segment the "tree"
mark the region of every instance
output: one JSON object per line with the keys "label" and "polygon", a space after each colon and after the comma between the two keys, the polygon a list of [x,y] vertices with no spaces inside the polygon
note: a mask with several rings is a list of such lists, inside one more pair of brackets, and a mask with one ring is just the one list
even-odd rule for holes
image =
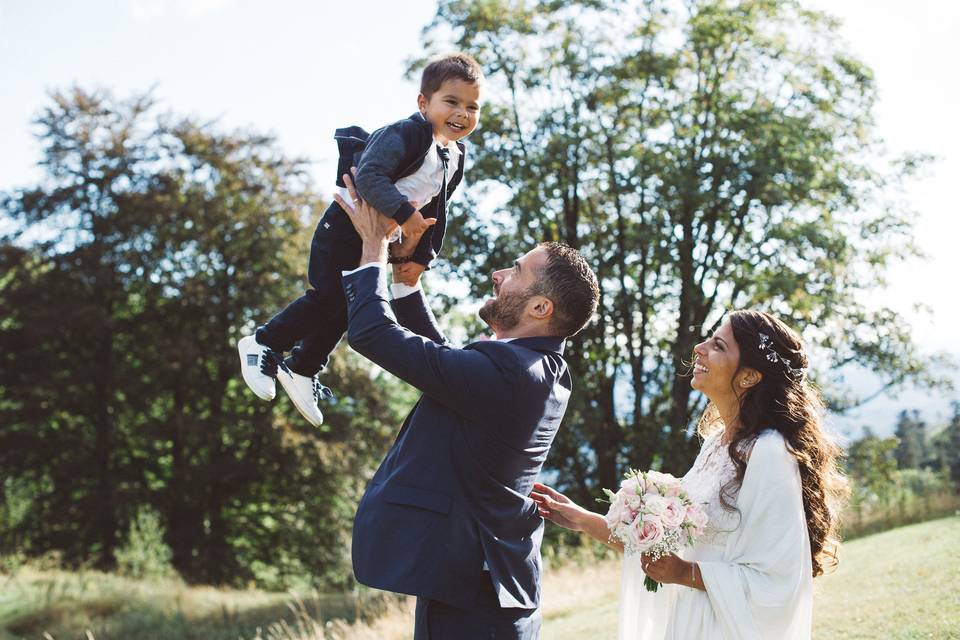
{"label": "tree", "polygon": [[2,206],[16,233],[0,244],[0,304],[9,311],[0,327],[0,465],[4,491],[16,497],[16,518],[0,524],[2,535],[30,555],[58,549],[68,562],[112,567],[117,545],[139,513],[148,508],[158,513],[175,569],[190,580],[217,583],[268,580],[279,588],[292,576],[334,583],[349,581],[347,543],[356,499],[373,464],[386,448],[407,394],[389,379],[373,378],[359,359],[338,351],[331,367],[341,401],[327,411],[327,421],[320,431],[306,426],[288,402],[265,404],[251,397],[238,375],[235,340],[293,297],[301,285],[312,220],[324,205],[310,188],[303,161],[284,157],[271,138],[252,132],[221,132],[214,126],[159,113],[150,95],[121,100],[104,91],[76,90],[55,93],[36,122],[47,176],[38,185],[3,195]]}
{"label": "tree", "polygon": [[949,435],[948,440],[948,445],[946,453],[946,459],[949,465],[950,477],[957,491],[960,492],[960,402],[956,401],[953,404],[953,416],[947,431]]}
{"label": "tree", "polygon": [[896,438],[880,438],[873,433],[869,427],[865,427],[862,436],[847,447],[845,462],[846,472],[854,481],[854,502],[856,507],[868,496],[876,496],[883,504],[890,500],[892,490],[897,481],[897,464],[895,451],[897,446]]}
{"label": "tree", "polygon": [[896,451],[897,466],[901,469],[918,469],[922,467],[927,455],[926,434],[926,424],[921,420],[918,410],[909,411],[904,410],[899,413],[895,432],[898,441]]}
{"label": "tree", "polygon": [[929,466],[941,469],[948,475],[956,491],[960,492],[960,402],[956,401],[952,403],[953,415],[949,423],[931,438],[928,450],[928,458]]}
{"label": "tree", "polygon": [[915,157],[884,172],[876,168],[879,143],[871,128],[875,89],[871,71],[839,47],[835,22],[794,2],[769,0],[665,2],[660,0],[523,4],[506,0],[442,0],[424,35],[474,53],[488,74],[481,124],[469,176],[476,185],[450,226],[449,271],[468,280],[476,297],[489,291],[488,273],[541,240],[561,240],[583,251],[598,272],[602,298],[595,322],[570,343],[566,354],[578,384],[549,462],[576,496],[596,495],[599,486],[614,487],[624,466],[686,470],[698,446],[692,427],[705,401],[691,392],[687,374],[694,345],[718,325],[726,309],[752,307],[776,313],[818,345],[816,371],[822,385],[840,384],[827,373],[858,364],[878,373],[886,389],[928,373],[899,317],[889,309],[868,310],[860,293],[881,283],[888,261],[912,252],[909,214],[888,202],[887,192],[922,162]]}

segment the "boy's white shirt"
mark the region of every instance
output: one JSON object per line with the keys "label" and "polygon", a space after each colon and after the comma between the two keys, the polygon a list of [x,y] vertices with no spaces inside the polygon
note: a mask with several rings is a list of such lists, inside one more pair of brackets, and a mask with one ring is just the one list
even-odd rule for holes
{"label": "boy's white shirt", "polygon": [[[396,181],[395,186],[409,201],[414,201],[418,203],[418,208],[422,209],[439,194],[443,181],[443,166],[437,151],[437,146],[441,146],[434,137],[433,143],[427,152],[420,167],[412,174]],[[458,166],[460,151],[455,142],[451,141],[445,146],[449,153],[447,174],[449,178]]]}

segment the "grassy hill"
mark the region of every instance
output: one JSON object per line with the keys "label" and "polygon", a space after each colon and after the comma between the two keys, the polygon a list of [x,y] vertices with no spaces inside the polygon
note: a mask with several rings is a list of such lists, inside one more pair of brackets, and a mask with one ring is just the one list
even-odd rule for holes
{"label": "grassy hill", "polygon": [[[317,596],[291,608],[289,595],[188,587],[176,582],[135,582],[104,574],[23,570],[11,575],[0,575],[0,640],[43,637],[45,631],[56,640],[88,639],[87,629],[96,640],[168,640],[187,638],[209,640],[249,638],[276,640],[388,640],[409,638],[412,627],[412,600],[390,604],[390,599],[366,595],[361,602],[347,596]],[[845,544],[838,572],[815,580],[815,638],[824,640],[883,639],[960,639],[960,516],[890,530]],[[581,566],[571,565],[546,572],[544,586],[544,640],[615,639],[619,584],[619,562],[610,560]],[[353,620],[379,614],[376,619],[347,624],[330,618]]]}
{"label": "grassy hill", "polygon": [[[960,639],[960,518],[953,517],[904,527],[857,539],[843,546],[840,567],[835,573],[815,579],[814,638],[826,640],[880,639],[887,640],[926,639]],[[588,583],[597,580],[597,585],[577,589],[577,574],[545,580],[546,595],[544,640],[571,640],[588,636],[597,640],[616,637],[617,594],[619,565],[612,563],[606,569],[606,575],[589,576]],[[572,606],[552,606],[559,600],[569,600]]]}

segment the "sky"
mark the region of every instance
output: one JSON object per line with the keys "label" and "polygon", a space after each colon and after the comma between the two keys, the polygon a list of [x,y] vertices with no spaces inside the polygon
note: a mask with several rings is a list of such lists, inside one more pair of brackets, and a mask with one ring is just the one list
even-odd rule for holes
{"label": "sky", "polygon": [[[417,86],[404,77],[408,59],[420,53],[421,28],[435,15],[434,0],[348,2],[220,0],[0,0],[0,191],[26,185],[38,177],[39,149],[32,136],[30,120],[47,101],[48,91],[77,85],[85,88],[106,87],[121,97],[151,89],[164,108],[206,120],[218,119],[222,126],[273,132],[286,153],[312,158],[314,179],[322,191],[333,182],[336,163],[332,131],[339,126],[356,123],[370,130],[414,112]],[[960,297],[949,283],[960,274],[960,200],[953,191],[960,177],[960,130],[955,121],[960,95],[955,66],[960,59],[960,3],[924,0],[907,3],[890,0],[806,0],[805,5],[827,11],[844,21],[839,32],[850,50],[874,70],[881,96],[875,112],[878,131],[892,153],[929,152],[938,158],[921,179],[912,182],[902,197],[917,212],[916,241],[928,258],[897,263],[889,272],[890,288],[867,299],[870,304],[887,304],[902,312],[923,352],[960,355],[954,324],[960,315]],[[894,413],[903,408],[920,409],[931,423],[947,420],[949,400],[960,399],[960,392],[905,391],[898,397],[884,396],[837,422],[846,432],[868,423],[881,432],[890,432]],[[866,392],[875,382],[865,377],[857,383]],[[917,303],[929,307],[929,313],[914,312]]]}

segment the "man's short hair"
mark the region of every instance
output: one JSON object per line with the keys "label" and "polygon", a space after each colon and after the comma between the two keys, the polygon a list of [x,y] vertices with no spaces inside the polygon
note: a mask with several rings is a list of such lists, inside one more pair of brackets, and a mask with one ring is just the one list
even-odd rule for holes
{"label": "man's short hair", "polygon": [[484,77],[482,70],[478,62],[472,57],[463,53],[456,53],[432,59],[422,72],[420,92],[427,99],[442,86],[444,82],[453,79],[459,79],[468,83],[480,85]]}
{"label": "man's short hair", "polygon": [[599,288],[596,276],[582,255],[576,250],[564,244],[556,242],[545,242],[537,246],[547,252],[546,264],[541,268],[540,276],[536,285],[536,293],[551,299],[554,308],[551,325],[555,333],[564,337],[573,336],[585,326],[596,310],[599,298]]}

